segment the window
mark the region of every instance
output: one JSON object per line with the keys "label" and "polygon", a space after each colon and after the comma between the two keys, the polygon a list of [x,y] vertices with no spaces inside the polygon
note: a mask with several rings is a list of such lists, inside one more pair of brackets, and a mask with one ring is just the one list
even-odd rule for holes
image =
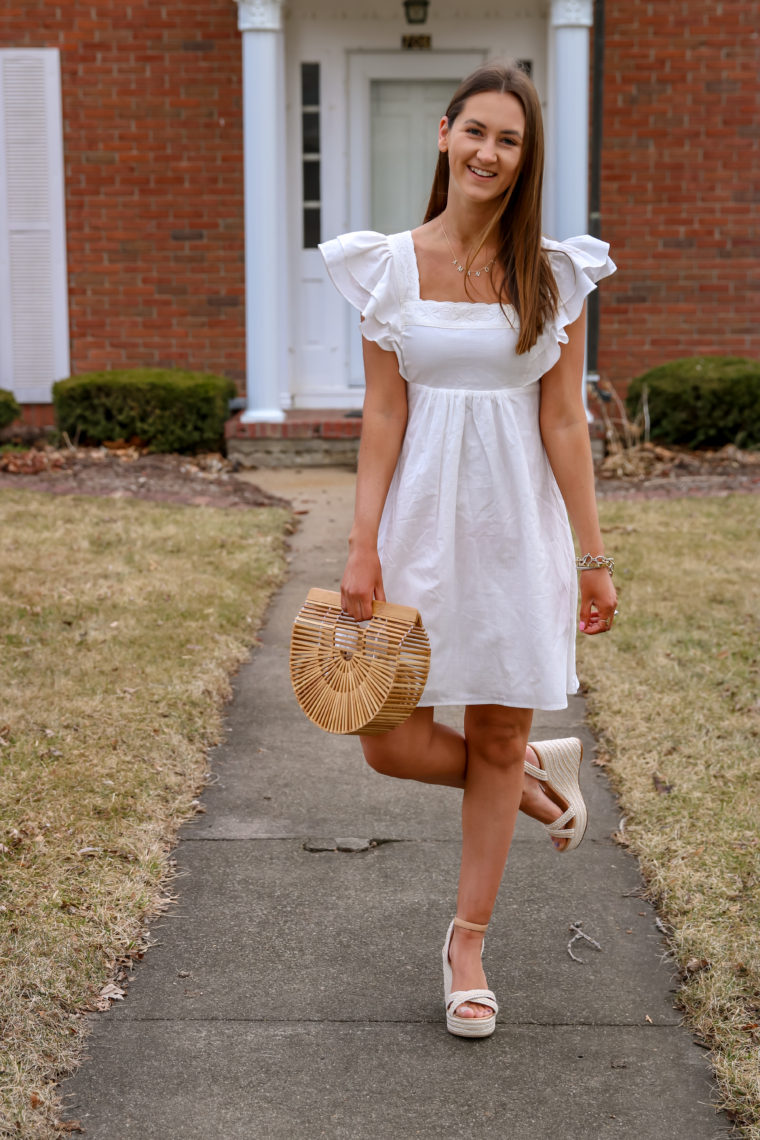
{"label": "window", "polygon": [[320,65],[316,63],[301,63],[302,142],[303,247],[307,249],[316,248],[321,239],[321,180],[320,155],[321,141],[320,118]]}

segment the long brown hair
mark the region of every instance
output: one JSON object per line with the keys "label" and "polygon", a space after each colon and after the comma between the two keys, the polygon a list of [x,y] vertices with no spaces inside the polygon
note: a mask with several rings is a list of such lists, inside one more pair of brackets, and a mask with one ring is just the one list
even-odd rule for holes
{"label": "long brown hair", "polygon": [[[525,118],[525,128],[520,160],[515,176],[495,214],[482,234],[477,248],[468,259],[466,269],[470,267],[493,230],[498,227],[499,244],[496,259],[504,274],[498,295],[501,307],[512,303],[519,319],[520,329],[516,352],[525,353],[535,344],[545,325],[557,312],[558,292],[548,255],[541,245],[542,186],[544,158],[543,126],[540,105],[536,89],[524,71],[516,65],[491,62],[480,67],[464,80],[455,92],[445,113],[450,129],[470,96],[485,92],[511,93],[521,102]],[[447,152],[440,152],[424,222],[428,222],[442,213],[448,203],[449,161]]]}

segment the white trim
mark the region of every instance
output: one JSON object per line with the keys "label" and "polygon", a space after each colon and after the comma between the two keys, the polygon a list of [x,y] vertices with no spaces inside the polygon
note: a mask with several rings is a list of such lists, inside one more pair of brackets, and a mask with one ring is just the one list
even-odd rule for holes
{"label": "white trim", "polygon": [[282,0],[236,0],[238,7],[238,30],[242,32],[251,31],[279,31],[282,27]]}
{"label": "white trim", "polygon": [[291,407],[295,409],[323,409],[358,410],[362,408],[364,392],[362,388],[318,388],[314,387],[305,392],[293,392]]}
{"label": "white trim", "polygon": [[593,27],[593,19],[592,0],[552,0],[551,15],[551,23],[553,27]]}
{"label": "white trim", "polygon": [[[60,54],[58,48],[0,49],[0,387],[10,388],[20,401],[26,403],[50,403],[52,382],[69,376],[70,369],[68,291]],[[6,131],[11,127],[7,98],[12,69],[25,64],[40,67],[43,86],[44,119],[40,132],[28,141],[38,161],[44,162],[47,174],[46,217],[33,220],[20,214],[12,218],[9,199],[8,166],[10,140]],[[17,341],[14,349],[14,312],[23,324],[25,300],[14,287],[11,252],[11,236],[47,234],[49,238],[48,279],[38,285],[40,292],[29,302],[34,312],[46,314],[39,338],[49,338],[40,358],[47,357],[47,364],[33,383],[21,382],[19,359],[21,344]],[[39,183],[34,186],[39,199]]]}

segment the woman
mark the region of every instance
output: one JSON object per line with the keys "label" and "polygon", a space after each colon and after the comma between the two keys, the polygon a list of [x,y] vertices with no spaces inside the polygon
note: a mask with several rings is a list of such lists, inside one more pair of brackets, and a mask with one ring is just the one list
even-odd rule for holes
{"label": "woman", "polygon": [[[439,126],[439,157],[425,223],[413,231],[387,237],[370,231],[345,235],[319,247],[335,285],[361,312],[366,386],[354,519],[341,589],[343,608],[359,621],[370,617],[373,598],[418,607],[431,639],[431,672],[420,706],[404,724],[384,736],[361,738],[366,761],[382,774],[463,788],[461,865],[456,913],[442,950],[447,1027],[458,1036],[485,1036],[493,1032],[498,1006],[481,967],[483,937],[497,894],[521,800],[531,815],[566,824],[569,795],[548,796],[539,783],[550,774],[527,749],[533,709],[562,709],[577,686],[574,659],[577,583],[569,515],[582,552],[591,556],[581,578],[580,630],[593,636],[611,628],[616,599],[598,525],[588,430],[581,396],[585,335],[584,300],[598,279],[614,271],[605,244],[587,236],[560,244],[540,237],[543,130],[538,96],[528,77],[518,68],[491,63],[477,70],[458,88]],[[435,704],[465,704],[463,735],[434,721]],[[562,826],[556,844],[575,845],[582,836]],[[538,778],[523,776],[526,755]]]}

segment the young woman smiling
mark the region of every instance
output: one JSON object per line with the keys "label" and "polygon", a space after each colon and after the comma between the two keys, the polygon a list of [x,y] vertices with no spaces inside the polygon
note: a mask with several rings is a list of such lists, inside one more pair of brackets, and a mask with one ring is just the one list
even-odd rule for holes
{"label": "young woman smiling", "polygon": [[[577,847],[585,827],[585,809],[578,785],[579,741],[527,745],[533,709],[562,709],[577,686],[574,659],[577,593],[576,568],[569,517],[588,566],[581,574],[580,630],[593,635],[610,630],[617,601],[597,519],[589,438],[582,398],[586,295],[614,268],[604,243],[587,236],[559,243],[541,236],[543,138],[540,105],[531,81],[517,67],[489,63],[475,72],[456,91],[438,129],[439,156],[425,222],[413,231],[388,236],[366,231],[344,235],[320,247],[334,284],[361,311],[366,387],[354,520],[341,590],[343,607],[359,621],[370,617],[373,598],[418,607],[431,639],[431,674],[420,705],[405,723],[384,736],[361,738],[370,766],[387,775],[462,788],[462,852],[456,912],[443,949],[445,1006],[448,1030],[463,1037],[492,1034],[498,1007],[482,967],[483,934],[492,913],[519,807],[548,825],[558,848]],[[465,705],[462,734],[434,721],[434,706]]]}

